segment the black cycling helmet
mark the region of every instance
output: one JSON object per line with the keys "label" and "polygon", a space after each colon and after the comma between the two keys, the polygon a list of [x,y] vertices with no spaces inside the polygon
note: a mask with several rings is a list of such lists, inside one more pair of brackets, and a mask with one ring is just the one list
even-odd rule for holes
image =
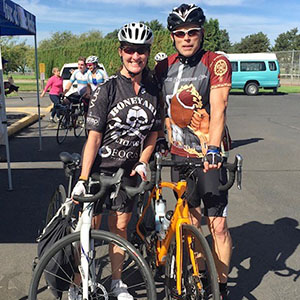
{"label": "black cycling helmet", "polygon": [[167,26],[169,31],[173,31],[178,27],[182,25],[194,24],[200,26],[198,27],[202,27],[206,19],[202,9],[194,4],[183,4],[178,7],[173,9],[171,13],[169,15],[167,21],[168,25]]}

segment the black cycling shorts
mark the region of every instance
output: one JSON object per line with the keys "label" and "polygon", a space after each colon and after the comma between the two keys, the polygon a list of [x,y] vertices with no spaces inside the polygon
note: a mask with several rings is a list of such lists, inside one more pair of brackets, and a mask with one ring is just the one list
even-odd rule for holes
{"label": "black cycling shorts", "polygon": [[[200,206],[202,201],[204,206],[204,215],[211,217],[227,217],[228,192],[220,192],[218,189],[218,185],[227,183],[227,178],[226,169],[222,168],[218,170],[211,170],[206,173],[204,173],[202,168],[197,168],[194,172],[192,176],[186,178],[186,174],[181,171],[176,170],[173,166],[171,172],[171,178],[173,182],[178,182],[181,178],[187,180],[187,190],[186,197],[190,208],[195,208]],[[186,157],[182,157],[177,155],[172,154],[172,160],[179,161],[186,160]],[[193,162],[193,157],[189,159]]]}
{"label": "black cycling shorts", "polygon": [[[114,188],[108,190],[101,200],[95,203],[94,210],[94,215],[102,214],[103,210],[103,205],[105,202],[105,208],[112,211],[124,212],[128,213],[132,212],[135,200],[135,198],[132,199],[128,198],[125,192],[121,187],[117,195],[115,197]],[[137,186],[137,181],[138,175],[131,177],[127,176],[123,176],[122,180],[122,184],[129,186]],[[90,193],[94,194],[99,191],[99,186],[95,186]],[[101,172],[101,173],[109,176],[113,173],[109,172]]]}

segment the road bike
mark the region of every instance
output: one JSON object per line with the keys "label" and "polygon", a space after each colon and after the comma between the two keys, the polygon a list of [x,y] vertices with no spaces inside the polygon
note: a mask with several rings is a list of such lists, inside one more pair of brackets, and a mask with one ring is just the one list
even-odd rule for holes
{"label": "road bike", "polygon": [[[213,257],[208,243],[202,232],[191,223],[189,208],[185,195],[187,186],[187,182],[184,180],[177,182],[165,182],[161,180],[161,172],[163,167],[174,167],[186,170],[187,176],[191,176],[195,168],[203,167],[203,163],[202,159],[196,163],[189,160],[179,162],[163,159],[159,153],[155,153],[155,160],[151,165],[151,182],[153,188],[151,192],[146,205],[142,207],[139,213],[140,216],[136,226],[136,230],[138,239],[134,243],[145,256],[154,274],[163,266],[165,270],[165,289],[166,299],[211,299],[220,300],[218,277]],[[160,220],[155,219],[160,223],[158,229],[148,236],[144,234],[140,227],[147,210],[153,201],[156,217],[159,202],[165,201],[162,196],[162,189],[169,188],[175,192],[177,196],[177,202],[174,211],[168,211],[164,216],[160,216]],[[241,188],[241,177],[242,157],[237,155],[234,163],[231,164],[224,161],[223,166],[227,169],[229,177],[227,184],[218,186],[220,191],[227,191],[233,184],[237,173],[238,188]]]}
{"label": "road bike", "polygon": [[[109,248],[115,246],[122,250],[125,255],[125,259],[121,265],[115,266],[118,270],[122,269],[122,281],[127,285],[129,293],[133,295],[135,299],[151,299],[156,300],[156,294],[155,285],[151,271],[147,263],[141,254],[134,246],[124,239],[110,232],[91,229],[94,205],[99,199],[102,199],[107,190],[113,187],[115,193],[122,187],[126,192],[129,198],[133,198],[144,190],[145,182],[137,187],[127,187],[122,184],[123,169],[119,169],[113,176],[108,176],[97,174],[92,175],[88,182],[88,191],[95,186],[100,186],[100,191],[94,195],[90,194],[84,197],[74,196],[75,199],[83,204],[82,212],[75,227],[74,232],[64,237],[53,245],[41,258],[35,267],[30,286],[28,300],[45,299],[52,299],[53,295],[53,286],[50,287],[43,275],[47,274],[53,277],[58,276],[55,274],[48,274],[49,264],[57,264],[56,255],[61,251],[62,253],[67,252],[67,249],[72,248],[73,254],[73,259],[68,262],[68,268],[71,272],[63,271],[67,269],[65,265],[60,267],[63,273],[57,280],[62,280],[66,282],[68,287],[72,286],[77,288],[84,300],[99,299],[108,300],[113,295],[110,289],[111,280],[113,272],[109,254]],[[73,201],[67,197],[65,201],[61,206],[56,214],[62,213],[66,216],[70,215],[74,206]],[[60,157],[69,164],[76,165],[77,155],[65,153]],[[67,299],[68,290],[56,290],[54,293],[60,297],[57,299]],[[48,213],[53,211],[55,209],[49,209]]]}
{"label": "road bike", "polygon": [[79,137],[84,131],[87,137],[87,133],[85,129],[86,119],[86,115],[84,109],[83,96],[78,99],[71,98],[71,94],[70,96],[61,99],[57,109],[60,115],[56,135],[56,139],[58,144],[62,144],[65,140],[67,136],[69,131],[73,129],[74,135],[75,137]]}

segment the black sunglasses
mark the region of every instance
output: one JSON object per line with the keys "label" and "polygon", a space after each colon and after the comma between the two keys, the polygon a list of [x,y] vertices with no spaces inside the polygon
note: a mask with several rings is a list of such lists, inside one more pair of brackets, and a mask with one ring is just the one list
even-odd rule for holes
{"label": "black sunglasses", "polygon": [[122,47],[121,49],[127,54],[132,55],[136,52],[140,55],[147,53],[149,50],[149,48],[147,47],[141,47],[137,48],[131,47]]}
{"label": "black sunglasses", "polygon": [[201,30],[201,28],[190,28],[192,29],[184,30],[177,30],[172,32],[173,34],[174,35],[179,38],[184,38],[187,33],[189,37],[193,37],[197,35],[198,35],[198,34]]}

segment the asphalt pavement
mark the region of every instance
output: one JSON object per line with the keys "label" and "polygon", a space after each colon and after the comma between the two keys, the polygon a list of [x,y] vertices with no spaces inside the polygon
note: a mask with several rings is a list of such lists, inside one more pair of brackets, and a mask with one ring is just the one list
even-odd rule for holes
{"label": "asphalt pavement", "polygon": [[[244,158],[242,191],[238,191],[235,186],[231,189],[228,216],[228,221],[234,244],[229,282],[230,300],[247,300],[300,300],[300,217],[299,213],[300,209],[300,163],[298,159],[300,146],[300,116],[300,94],[280,95],[261,95],[251,97],[240,94],[234,94],[229,97],[228,123],[233,141],[232,161],[235,153],[240,153]],[[0,299],[26,299],[31,275],[31,263],[36,254],[36,246],[35,239],[43,225],[48,202],[57,185],[66,182],[58,154],[62,151],[81,152],[85,137],[76,138],[71,134],[61,146],[57,144],[55,138],[56,127],[49,122],[49,114],[50,100],[46,97],[41,100],[45,116],[41,121],[42,139],[42,150],[39,150],[38,121],[10,136],[10,145],[13,187],[13,191],[8,191],[6,163],[0,163],[0,201],[1,205],[0,216]],[[36,100],[35,95],[27,95],[25,112],[17,111],[27,114],[30,107],[34,107]],[[7,108],[16,111],[20,99],[12,99]],[[163,299],[163,293],[159,293],[159,299]]]}

